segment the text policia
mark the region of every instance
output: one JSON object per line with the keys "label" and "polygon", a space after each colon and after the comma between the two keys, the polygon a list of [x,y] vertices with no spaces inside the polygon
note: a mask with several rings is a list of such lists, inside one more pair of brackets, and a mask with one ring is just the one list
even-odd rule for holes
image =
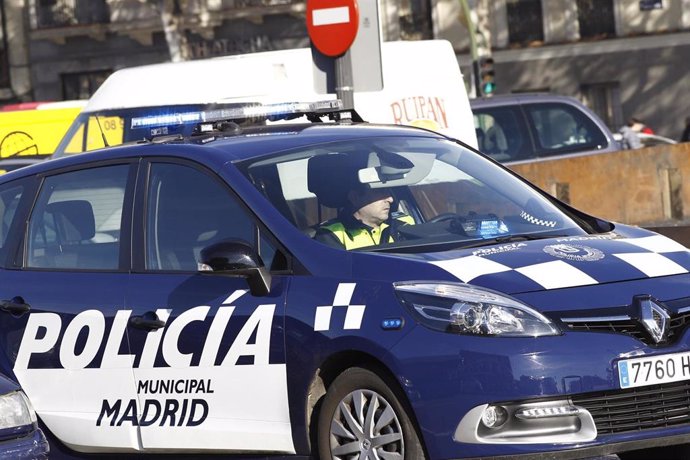
{"label": "text policia", "polygon": [[[33,313],[29,316],[18,351],[14,369],[21,383],[33,381],[48,371],[73,376],[85,371],[93,370],[97,372],[116,369],[134,369],[136,395],[132,391],[131,398],[118,397],[102,399],[98,417],[95,421],[97,425],[121,426],[129,423],[140,426],[197,426],[205,421],[209,413],[208,397],[215,397],[215,378],[225,379],[233,369],[284,363],[269,363],[271,334],[276,304],[256,305],[249,316],[233,316],[236,307],[228,305],[248,291],[242,290],[232,293],[219,307],[197,306],[184,310],[168,322],[172,312],[168,309],[158,309],[155,314],[165,324],[163,328],[145,333],[145,338],[138,342],[128,341],[127,328],[132,314],[131,310],[118,310],[108,329],[105,313],[96,309],[82,311],[64,325],[61,315],[53,313]],[[185,330],[202,326],[206,331],[190,353],[189,344],[183,348]],[[122,344],[129,342],[129,353],[122,352]],[[194,368],[194,378],[190,378],[190,368]]]}

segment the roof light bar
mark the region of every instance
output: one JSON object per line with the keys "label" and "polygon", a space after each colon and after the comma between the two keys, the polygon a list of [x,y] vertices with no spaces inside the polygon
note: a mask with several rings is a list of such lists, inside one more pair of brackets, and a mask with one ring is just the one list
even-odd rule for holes
{"label": "roof light bar", "polygon": [[214,121],[231,119],[236,118],[264,118],[270,120],[275,120],[296,118],[311,113],[328,113],[334,111],[343,109],[343,104],[341,100],[327,100],[308,103],[304,102],[283,103],[249,106],[226,110],[221,110],[220,116],[204,120],[205,121]]}
{"label": "roof light bar", "polygon": [[198,123],[202,121],[201,116],[201,112],[196,111],[192,112],[173,113],[150,115],[132,118],[131,123],[131,129],[140,128],[153,127],[168,126],[188,124]]}
{"label": "roof light bar", "polygon": [[325,100],[313,102],[296,102],[269,104],[263,104],[248,103],[244,106],[209,110],[151,115],[133,118],[131,122],[131,128],[138,128],[215,122],[219,121],[250,120],[258,121],[263,120],[273,121],[294,119],[309,114],[326,114],[337,111],[343,110],[343,104],[341,100]]}

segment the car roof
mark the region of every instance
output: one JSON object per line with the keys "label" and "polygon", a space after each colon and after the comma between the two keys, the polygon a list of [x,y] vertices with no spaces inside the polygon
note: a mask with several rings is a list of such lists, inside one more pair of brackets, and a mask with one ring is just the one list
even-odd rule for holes
{"label": "car roof", "polygon": [[547,93],[516,93],[512,94],[502,94],[489,97],[485,97],[470,99],[470,104],[472,108],[476,108],[505,105],[536,103],[562,102],[581,105],[581,102],[572,97],[559,94]]}
{"label": "car roof", "polygon": [[48,156],[43,156],[39,158],[35,156],[29,156],[25,157],[20,156],[16,157],[9,157],[0,159],[0,166],[5,165],[28,165],[42,162],[46,160]]}
{"label": "car roof", "polygon": [[111,147],[49,160],[10,172],[3,176],[3,180],[41,173],[46,171],[88,162],[142,156],[158,156],[165,155],[186,158],[203,158],[204,162],[210,165],[219,167],[226,163],[264,157],[281,151],[313,145],[375,136],[379,137],[412,136],[446,138],[446,136],[421,128],[396,125],[385,125],[362,123],[281,123],[265,126],[244,128],[238,133],[215,132],[202,135],[183,138],[176,136],[162,136],[151,140]]}

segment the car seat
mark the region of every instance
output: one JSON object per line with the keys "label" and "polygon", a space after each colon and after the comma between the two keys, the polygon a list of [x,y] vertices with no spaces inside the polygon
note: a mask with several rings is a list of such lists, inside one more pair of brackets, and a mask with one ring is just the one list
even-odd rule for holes
{"label": "car seat", "polygon": [[[46,204],[42,217],[32,229],[33,255],[29,263],[36,267],[67,268],[99,268],[99,264],[107,262],[104,260],[96,260],[102,257],[99,245],[94,245],[92,239],[95,235],[95,220],[94,213],[91,203],[85,200],[68,200]],[[117,250],[114,255],[114,263],[117,264]]]}
{"label": "car seat", "polygon": [[357,169],[354,159],[349,155],[341,153],[332,153],[328,154],[315,156],[309,159],[308,164],[307,179],[308,190],[316,195],[320,205],[336,209],[346,206],[348,191],[352,188],[355,183],[355,177]]}

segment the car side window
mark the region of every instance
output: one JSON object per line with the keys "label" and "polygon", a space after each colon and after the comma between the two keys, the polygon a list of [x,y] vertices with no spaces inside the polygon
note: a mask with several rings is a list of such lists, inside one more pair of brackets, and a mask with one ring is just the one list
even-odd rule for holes
{"label": "car side window", "polygon": [[146,268],[150,270],[197,271],[201,262],[200,253],[202,249],[221,240],[238,239],[254,245],[256,231],[252,218],[225,186],[208,174],[189,166],[173,163],[155,163],[151,165],[146,210]]}
{"label": "car side window", "polygon": [[11,183],[0,186],[0,254],[5,255],[5,247],[10,229],[15,216],[18,205],[24,191],[24,187],[15,183]]}
{"label": "car side window", "polygon": [[44,180],[36,205],[30,217],[26,266],[34,268],[111,270],[119,267],[120,239],[125,192],[130,165],[115,165],[70,172],[48,177]]}
{"label": "car side window", "polygon": [[519,125],[518,116],[512,108],[496,107],[474,111],[474,122],[478,140],[479,150],[497,161],[504,162],[522,159],[523,153],[529,142],[527,133],[523,133]]}
{"label": "car side window", "polygon": [[606,138],[599,127],[587,116],[576,108],[567,104],[550,103],[546,104],[525,104],[525,109],[536,131],[538,149],[541,155],[547,155],[563,153],[574,150],[596,149],[606,146]]}

